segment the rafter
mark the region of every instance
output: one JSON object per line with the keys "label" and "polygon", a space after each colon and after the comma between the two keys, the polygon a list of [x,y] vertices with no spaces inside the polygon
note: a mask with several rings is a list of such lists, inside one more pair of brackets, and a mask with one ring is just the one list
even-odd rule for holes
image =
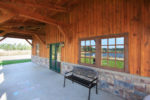
{"label": "rafter", "polygon": [[24,39],[32,46],[33,46],[31,42],[27,39]]}
{"label": "rafter", "polygon": [[29,11],[29,9],[26,9],[31,7],[25,6],[19,6],[14,3],[8,3],[0,1],[0,8],[6,9],[12,12],[13,13],[18,14],[22,16],[26,17],[30,19],[32,19],[43,22],[49,24],[55,25],[55,26],[63,24],[65,24],[61,22],[48,17],[47,15],[43,15],[39,13],[34,11],[35,10],[31,8]]}
{"label": "rafter", "polygon": [[[5,29],[7,32],[7,33],[12,32],[20,33],[28,35],[31,35],[38,39],[41,43],[45,44],[45,41],[40,38],[38,34],[39,33],[37,33],[33,31],[23,30],[15,29],[9,28],[11,29],[6,28]],[[5,28],[1,28],[3,29]]]}
{"label": "rafter", "polygon": [[8,3],[0,1],[0,8],[6,9],[16,14],[18,14],[27,18],[36,20],[42,22],[53,25],[57,27],[61,33],[67,37],[68,33],[66,29],[67,28],[61,27],[67,25],[65,24],[64,23],[57,20],[55,20],[51,18],[50,18],[46,15],[42,15],[42,14],[36,11],[33,8],[29,9],[31,7],[20,5],[22,6],[18,5],[14,4],[16,3]]}
{"label": "rafter", "polygon": [[63,35],[64,36],[66,36],[66,33],[64,29],[59,25],[57,26],[59,30]]}
{"label": "rafter", "polygon": [[41,43],[45,44],[47,43],[38,36],[40,35],[34,34],[33,36],[38,39]]}
{"label": "rafter", "polygon": [[1,15],[0,13],[0,23],[3,23],[9,20],[15,16],[16,15],[6,10],[1,8],[0,11]]}
{"label": "rafter", "polygon": [[63,26],[59,25],[57,26],[59,30],[63,35],[65,37],[69,39],[70,41],[72,39],[71,34],[70,36],[71,30],[72,29],[68,26]]}
{"label": "rafter", "polygon": [[47,4],[36,4],[38,3],[34,4],[36,3],[26,2],[25,4],[21,2],[20,1],[21,0],[19,0],[14,3],[20,4],[24,4],[26,6],[34,7],[40,9],[45,9],[50,11],[61,12],[68,12],[68,9],[59,5]]}
{"label": "rafter", "polygon": [[32,39],[32,36],[19,34],[13,33],[9,33],[4,36],[6,37],[16,38],[25,39]]}
{"label": "rafter", "polygon": [[7,33],[13,32],[25,34],[39,34],[37,32],[33,31],[26,30],[22,30],[11,28],[1,28],[0,26],[0,30],[1,29],[6,31],[4,33],[0,33],[5,35]]}
{"label": "rafter", "polygon": [[6,37],[2,37],[4,38],[0,39],[0,42],[4,40]]}
{"label": "rafter", "polygon": [[8,31],[4,31],[4,32],[0,34],[0,37],[2,37],[8,33]]}
{"label": "rafter", "polygon": [[29,26],[38,27],[45,26],[40,24],[34,23],[29,23],[17,22],[13,23],[15,22],[6,22],[2,24],[0,24],[0,27],[9,26],[14,26],[12,27],[16,26],[14,27],[21,26]]}

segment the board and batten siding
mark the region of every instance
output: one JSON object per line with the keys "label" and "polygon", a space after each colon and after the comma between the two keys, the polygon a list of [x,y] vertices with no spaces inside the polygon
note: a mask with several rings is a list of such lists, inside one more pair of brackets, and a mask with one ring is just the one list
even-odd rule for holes
{"label": "board and batten siding", "polygon": [[[129,40],[128,45],[128,49],[129,53],[128,58],[129,73],[143,76],[150,77],[150,1],[148,0],[81,0],[80,4],[75,7],[71,11],[68,15],[57,15],[56,18],[70,24],[71,32],[67,35],[69,35],[73,38],[70,40],[62,34],[59,31],[57,27],[51,25],[47,25],[45,29],[46,35],[45,40],[46,38],[46,44],[62,42],[66,43],[65,44],[65,45],[62,49],[62,61],[77,64],[78,62],[78,41],[81,37],[82,38],[92,37],[105,35],[114,34],[128,33],[128,38]],[[48,48],[44,45],[40,43],[40,56],[48,58],[49,56],[49,48]],[[39,42],[35,39],[33,39],[33,43],[34,45]],[[35,55],[35,48],[34,46],[32,54]]]}

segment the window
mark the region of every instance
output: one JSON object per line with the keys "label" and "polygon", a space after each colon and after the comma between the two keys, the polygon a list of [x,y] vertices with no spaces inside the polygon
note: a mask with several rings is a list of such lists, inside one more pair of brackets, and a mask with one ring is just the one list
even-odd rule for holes
{"label": "window", "polygon": [[85,39],[81,39],[80,41],[79,60],[80,58],[79,62],[80,64],[91,65],[98,67],[105,68],[105,69],[109,69],[121,71],[126,71],[127,73],[128,67],[128,38],[127,33],[123,33],[125,34],[103,36],[94,38],[90,39],[92,40]]}
{"label": "window", "polygon": [[39,44],[36,44],[36,55],[39,56]]}
{"label": "window", "polygon": [[96,50],[96,45],[95,40],[83,40],[82,42],[81,40],[80,48],[81,46],[80,60],[81,63],[88,64],[95,64],[95,60]]}

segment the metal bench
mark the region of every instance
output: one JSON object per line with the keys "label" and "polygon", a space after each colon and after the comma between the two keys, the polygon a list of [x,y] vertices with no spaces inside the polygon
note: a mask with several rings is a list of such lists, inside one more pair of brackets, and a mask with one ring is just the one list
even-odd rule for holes
{"label": "metal bench", "polygon": [[98,94],[98,88],[97,90],[98,86],[98,72],[90,68],[82,67],[74,66],[73,70],[69,72],[66,72],[64,78],[64,86],[65,88],[65,83],[66,79],[68,79],[72,81],[73,82],[75,82],[79,84],[88,88],[89,88],[89,91],[88,100],[90,100],[91,88],[95,87],[96,85],[96,94]]}

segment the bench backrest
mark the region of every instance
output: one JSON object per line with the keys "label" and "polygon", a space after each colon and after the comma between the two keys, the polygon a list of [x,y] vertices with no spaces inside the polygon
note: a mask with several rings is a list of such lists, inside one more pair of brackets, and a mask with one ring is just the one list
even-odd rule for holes
{"label": "bench backrest", "polygon": [[98,72],[93,69],[84,67],[74,66],[73,69],[73,74],[83,76],[88,78],[92,78],[93,79],[98,77]]}

